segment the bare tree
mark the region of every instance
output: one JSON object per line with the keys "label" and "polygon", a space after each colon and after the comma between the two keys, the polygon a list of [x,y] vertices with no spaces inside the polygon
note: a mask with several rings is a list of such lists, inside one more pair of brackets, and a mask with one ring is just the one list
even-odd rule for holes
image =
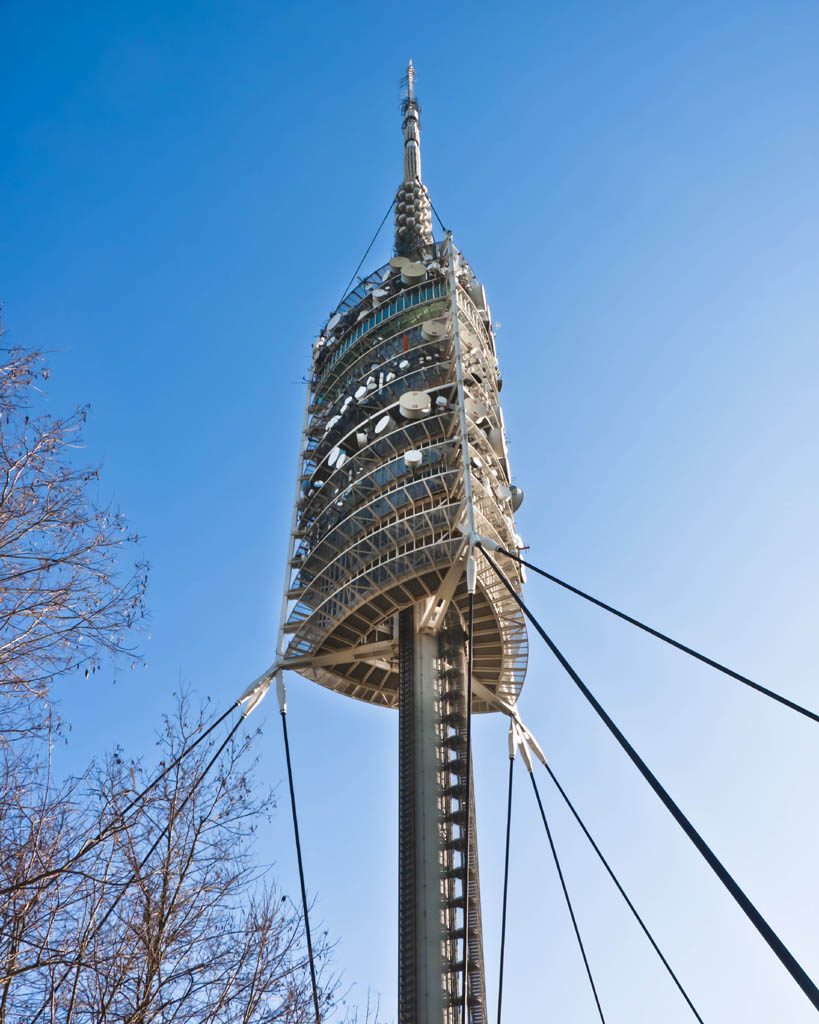
{"label": "bare tree", "polygon": [[[49,374],[39,353],[8,349],[0,362],[0,1024],[121,1024],[306,1024],[314,1015],[301,912],[256,864],[253,842],[258,822],[273,811],[272,795],[260,795],[253,783],[248,739],[201,746],[184,758],[179,756],[204,726],[203,711],[193,712],[184,695],[161,731],[158,746],[167,774],[142,798],[150,773],[119,750],[78,778],[55,782],[49,753],[60,726],[52,708],[52,683],[60,676],[83,668],[89,676],[106,654],[137,659],[127,634],[143,615],[147,566],[139,562],[123,574],[122,557],[136,540],[122,516],[96,501],[97,470],[80,464],[84,407],[61,419],[42,413],[40,386]],[[362,1018],[339,1004],[339,980],[332,972],[326,931],[315,940],[322,1013],[338,1013],[351,1024]],[[377,1009],[369,999],[362,1019],[375,1024]]]}
{"label": "bare tree", "polygon": [[129,629],[143,616],[147,566],[139,562],[123,577],[119,564],[122,550],[138,539],[129,532],[123,514],[98,504],[93,494],[99,470],[79,464],[78,454],[88,408],[79,408],[63,419],[41,412],[41,383],[48,378],[48,370],[38,352],[5,349],[0,367],[0,687],[5,697],[5,737],[29,727],[27,697],[44,698],[52,681],[61,674],[82,668],[90,675],[104,653],[135,655],[126,638]]}
{"label": "bare tree", "polygon": [[[258,823],[273,810],[272,795],[260,795],[250,780],[253,765],[247,753],[252,737],[230,742],[210,775],[202,776],[215,751],[204,746],[174,766],[135,813],[122,813],[147,780],[143,767],[117,753],[54,799],[43,776],[29,815],[14,812],[12,821],[0,820],[0,835],[12,832],[17,821],[18,842],[0,853],[1,878],[19,881],[0,918],[0,1024],[31,1024],[35,1021],[218,1024],[302,1023],[313,1019],[312,995],[300,912],[267,878],[268,872],[254,866],[253,839]],[[170,765],[205,723],[182,698],[174,717],[166,720],[159,742],[163,763]],[[81,862],[44,880],[39,874],[46,865],[59,866],[81,833],[95,834],[111,821],[121,824]],[[330,950],[325,932],[317,943],[322,1008],[327,1012],[334,1005],[339,984],[328,967]],[[33,826],[19,828],[20,817],[29,818]]]}
{"label": "bare tree", "polygon": [[5,745],[0,749],[0,900],[0,1021],[6,1021],[16,979],[36,965],[46,966],[56,954],[50,946],[52,932],[69,893],[68,878],[59,890],[48,891],[50,870],[59,863],[66,847],[74,840],[79,841],[73,821],[70,785],[56,792],[42,745],[30,740],[24,743]]}

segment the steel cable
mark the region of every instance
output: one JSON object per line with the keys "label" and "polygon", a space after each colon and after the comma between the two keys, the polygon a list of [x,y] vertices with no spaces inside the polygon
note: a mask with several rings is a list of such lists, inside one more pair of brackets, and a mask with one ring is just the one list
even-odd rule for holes
{"label": "steel cable", "polygon": [[320,1024],[321,1019],[316,971],[310,924],[301,846],[291,759],[286,718],[286,708],[281,708],[281,716],[293,823],[305,930],[316,1024]]}
{"label": "steel cable", "polygon": [[545,813],[534,775],[531,771],[530,777],[556,868],[565,900],[571,919],[590,985],[602,1024],[606,1024],[604,1015],[576,918],[549,825]]}
{"label": "steel cable", "polygon": [[430,205],[433,212],[443,232],[446,234],[448,230],[444,224],[435,207],[430,200]]}
{"label": "steel cable", "polygon": [[544,765],[555,786],[615,885],[672,979],[699,1023],[704,1024],[701,1017],[678,978],[665,957],[633,904],[592,836],[548,763]]}
{"label": "steel cable", "polygon": [[622,611],[587,593],[525,560],[514,553],[498,547],[498,551],[539,575],[604,610],[724,674],[740,682],[775,701],[818,723],[819,718],[818,714],[684,644]]}
{"label": "steel cable", "polygon": [[349,292],[354,281],[377,239],[395,205],[395,199],[393,199],[360,261],[343,292],[340,300],[335,309],[337,309]]}
{"label": "steel cable", "polygon": [[575,684],[645,779],[760,934],[817,1010],[819,1010],[819,989],[701,836],[648,767],[531,612],[505,575],[485,549],[481,547],[484,556],[500,580]]}
{"label": "steel cable", "polygon": [[102,829],[93,837],[86,841],[76,853],[60,865],[11,885],[0,889],[0,896],[7,895],[22,888],[26,888],[50,878],[55,878],[65,873],[82,858],[106,839],[123,830],[127,824],[124,817],[139,803],[190,753],[201,743],[241,704],[238,700],[233,704],[190,744],[145,787],[131,799],[123,810],[119,812],[109,825]]}
{"label": "steel cable", "polygon": [[510,864],[510,849],[514,768],[515,760],[514,756],[510,756],[509,764],[505,849],[500,949],[498,984],[498,994],[497,1017],[498,1024],[502,1023],[502,1007],[506,938],[509,872]]}
{"label": "steel cable", "polygon": [[[172,826],[170,818],[129,877],[126,882],[119,883],[119,892],[99,921],[95,923],[90,921],[78,946],[79,951],[100,931],[120,902],[128,889],[136,880],[163,839],[169,832]],[[176,809],[176,816],[180,814],[204,780],[245,719],[243,715],[233,726],[224,740],[218,748]],[[55,984],[49,996],[49,1000],[42,1004],[31,1024],[35,1024],[50,1004],[53,997],[74,968],[72,964]]]}

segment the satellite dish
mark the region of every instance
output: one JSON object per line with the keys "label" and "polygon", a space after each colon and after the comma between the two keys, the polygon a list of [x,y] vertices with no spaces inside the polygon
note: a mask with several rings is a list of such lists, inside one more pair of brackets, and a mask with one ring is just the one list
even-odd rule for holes
{"label": "satellite dish", "polygon": [[404,284],[408,285],[412,285],[420,283],[425,280],[427,273],[426,268],[423,263],[407,261],[405,265],[401,268],[401,279]]}
{"label": "satellite dish", "polygon": [[336,461],[336,468],[341,468],[347,460],[347,454],[343,451],[339,451]]}
{"label": "satellite dish", "polygon": [[498,428],[492,427],[487,431],[487,437],[492,448],[498,455],[502,456],[504,452],[502,431]]}
{"label": "satellite dish", "polygon": [[375,378],[372,376],[367,379],[366,385],[367,389],[371,391],[376,390],[377,386]]}
{"label": "satellite dish", "polygon": [[363,385],[358,387],[354,394],[355,399],[359,401],[365,397],[367,393],[367,386]]}
{"label": "satellite dish", "polygon": [[438,395],[435,400],[435,403],[438,408],[442,409],[446,407],[448,403],[447,398],[443,395]]}
{"label": "satellite dish", "polygon": [[495,493],[498,498],[504,500],[510,500],[512,497],[512,490],[507,485],[500,484],[495,487]]}
{"label": "satellite dish", "polygon": [[513,511],[517,511],[521,506],[524,500],[525,495],[523,490],[515,485],[510,486],[512,506]]}
{"label": "satellite dish", "polygon": [[336,466],[338,458],[342,454],[340,448],[337,446],[330,451],[328,458],[328,465],[332,467]]}
{"label": "satellite dish", "polygon": [[478,345],[478,339],[472,330],[465,326],[461,332],[461,339],[465,347],[472,349],[476,348]]}
{"label": "satellite dish", "polygon": [[404,370],[409,368],[410,364],[409,360],[403,359],[399,362],[398,366],[400,370]]}
{"label": "satellite dish", "polygon": [[446,320],[439,319],[424,322],[421,326],[421,333],[423,338],[430,341],[435,341],[442,340],[448,336],[449,332],[449,326]]}
{"label": "satellite dish", "polygon": [[414,420],[420,419],[428,415],[431,410],[431,400],[430,396],[427,392],[419,391],[407,391],[399,398],[399,408],[402,416],[407,419]]}
{"label": "satellite dish", "polygon": [[470,397],[466,397],[464,404],[465,410],[468,416],[474,421],[478,421],[488,414],[488,407],[482,403],[476,401]]}
{"label": "satellite dish", "polygon": [[356,442],[360,447],[362,447],[367,443],[368,439],[368,434],[363,431],[358,431],[355,436]]}
{"label": "satellite dish", "polygon": [[385,380],[388,383],[395,379],[396,376],[394,372],[390,371],[386,373]]}
{"label": "satellite dish", "polygon": [[374,433],[377,435],[381,434],[389,428],[394,422],[388,414],[381,417],[377,422],[374,429]]}
{"label": "satellite dish", "polygon": [[340,415],[336,414],[329,419],[325,427],[325,435],[331,431],[340,420]]}
{"label": "satellite dish", "polygon": [[335,313],[328,322],[327,327],[327,331],[333,331],[338,324],[339,324],[341,320],[341,316],[339,313]]}
{"label": "satellite dish", "polygon": [[389,266],[395,270],[402,270],[413,262],[406,257],[402,256],[394,256],[389,261]]}
{"label": "satellite dish", "polygon": [[410,469],[412,468],[416,468],[422,464],[423,458],[422,452],[418,450],[408,450],[404,455],[405,466]]}

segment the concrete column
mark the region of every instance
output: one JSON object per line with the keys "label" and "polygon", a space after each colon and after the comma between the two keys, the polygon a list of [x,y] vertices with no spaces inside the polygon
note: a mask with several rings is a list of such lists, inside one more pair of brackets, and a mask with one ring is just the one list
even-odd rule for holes
{"label": "concrete column", "polygon": [[[463,826],[466,820],[464,743],[465,727],[465,679],[464,638],[457,614],[452,609],[438,637],[417,631],[421,609],[408,609],[399,615],[400,704],[399,747],[399,1024],[460,1024],[463,947],[464,900],[463,867]],[[473,855],[471,971],[471,991],[477,993],[470,1017],[473,1023],[484,1020],[477,858]]]}

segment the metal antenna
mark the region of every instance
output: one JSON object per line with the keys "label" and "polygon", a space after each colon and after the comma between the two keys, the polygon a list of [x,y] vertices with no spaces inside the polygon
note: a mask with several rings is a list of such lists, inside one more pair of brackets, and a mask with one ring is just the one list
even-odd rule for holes
{"label": "metal antenna", "polygon": [[395,254],[415,261],[433,240],[431,202],[428,191],[422,181],[421,170],[420,106],[415,95],[415,72],[412,59],[408,63],[406,76],[403,81],[404,93],[401,105],[403,141],[403,178],[395,199]]}
{"label": "metal antenna", "polygon": [[421,178],[420,125],[420,108],[415,97],[415,73],[413,64],[411,59],[407,66],[406,85],[406,95],[402,102],[404,145],[404,182],[420,182]]}

